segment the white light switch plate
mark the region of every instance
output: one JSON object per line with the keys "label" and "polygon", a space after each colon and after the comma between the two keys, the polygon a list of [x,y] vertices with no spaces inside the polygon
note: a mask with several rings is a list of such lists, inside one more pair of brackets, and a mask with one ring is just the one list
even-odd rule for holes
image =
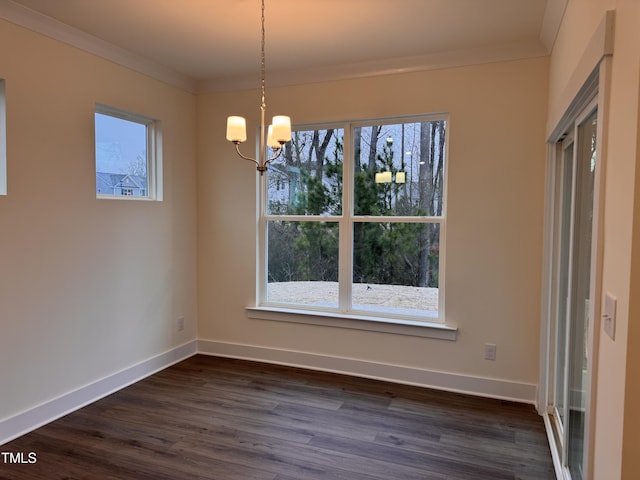
{"label": "white light switch plate", "polygon": [[617,300],[614,296],[607,292],[605,295],[604,301],[602,319],[604,332],[608,334],[612,340],[615,340],[615,332],[616,312],[616,308]]}

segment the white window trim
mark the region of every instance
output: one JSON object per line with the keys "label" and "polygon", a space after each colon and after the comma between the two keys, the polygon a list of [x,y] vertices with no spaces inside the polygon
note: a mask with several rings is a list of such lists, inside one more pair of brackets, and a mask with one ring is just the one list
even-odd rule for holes
{"label": "white window trim", "polygon": [[246,307],[247,317],[250,319],[274,321],[323,326],[414,336],[456,341],[458,327],[439,322],[435,322],[411,320],[335,312],[330,312],[318,310],[306,310],[302,308],[285,308],[268,306]]}
{"label": "white window trim", "polygon": [[[315,217],[288,215],[271,216],[267,214],[267,175],[261,175],[257,180],[258,195],[257,216],[258,227],[257,244],[256,306],[246,307],[248,318],[252,319],[317,325],[441,339],[456,341],[458,327],[445,323],[444,310],[445,230],[446,209],[447,201],[444,202],[442,216],[424,217],[373,217],[345,215],[344,212],[353,212],[353,184],[352,165],[345,162],[343,172],[343,215],[327,217],[321,216]],[[354,310],[349,312],[329,310],[303,305],[285,305],[267,302],[265,297],[267,266],[266,243],[266,227],[269,220],[336,222],[340,224],[340,256],[347,255],[351,252],[352,230],[354,222],[373,221],[416,223],[437,223],[441,224],[440,235],[440,265],[438,317],[431,321],[412,316],[394,315],[390,317],[382,315],[369,315],[365,312]],[[429,120],[446,120],[448,129],[449,121],[449,114],[438,113],[413,116],[402,116],[325,124],[309,124],[295,125],[297,129],[316,129],[341,128],[353,138],[353,128],[377,124],[386,124],[418,122]],[[342,268],[340,272],[339,285],[339,296],[351,296],[351,264],[348,269]],[[352,158],[352,142],[344,142],[343,159]],[[448,168],[444,170],[444,196],[446,200]],[[448,131],[445,145],[445,161],[448,161]],[[339,259],[341,265],[349,259]]]}
{"label": "white window trim", "polygon": [[6,133],[6,110],[5,87],[5,80],[0,78],[0,195],[7,195],[7,168]]}
{"label": "white window trim", "polygon": [[163,201],[163,173],[162,150],[162,132],[160,120],[123,110],[103,104],[96,103],[95,108],[95,113],[106,115],[145,125],[147,129],[147,175],[148,187],[146,196],[115,195],[101,194],[96,193],[96,198],[101,199],[133,201]]}

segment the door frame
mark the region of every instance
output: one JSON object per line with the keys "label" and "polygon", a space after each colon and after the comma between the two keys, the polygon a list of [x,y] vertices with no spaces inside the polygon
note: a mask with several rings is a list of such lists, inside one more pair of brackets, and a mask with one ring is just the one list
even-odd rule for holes
{"label": "door frame", "polygon": [[554,293],[554,261],[556,236],[555,213],[557,208],[555,191],[557,179],[556,164],[564,150],[559,146],[565,134],[577,124],[583,114],[593,106],[597,108],[597,124],[596,165],[594,173],[593,211],[590,282],[589,328],[587,334],[587,348],[588,352],[583,464],[583,479],[591,479],[593,468],[594,430],[596,406],[597,374],[596,370],[601,323],[603,246],[604,178],[606,167],[608,104],[611,67],[611,55],[605,55],[588,77],[547,140],[544,240],[543,251],[540,368],[540,380],[538,394],[538,411],[543,417],[558,479],[570,480],[571,476],[563,463],[553,431],[549,402],[554,378],[550,371],[553,365],[551,356],[554,355],[552,320],[555,306]]}

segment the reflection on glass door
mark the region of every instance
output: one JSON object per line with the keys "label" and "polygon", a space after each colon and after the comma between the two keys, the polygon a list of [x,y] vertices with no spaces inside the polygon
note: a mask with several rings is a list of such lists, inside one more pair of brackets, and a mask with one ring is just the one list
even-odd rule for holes
{"label": "reflection on glass door", "polygon": [[594,111],[578,128],[578,148],[576,176],[576,190],[574,204],[575,214],[574,229],[571,303],[569,358],[569,374],[568,383],[570,391],[568,410],[569,443],[568,448],[568,463],[572,479],[582,479],[585,411],[587,389],[587,332],[589,325],[589,306],[591,282],[591,253],[593,213],[597,115]]}
{"label": "reflection on glass door", "polygon": [[574,149],[573,136],[564,142],[561,163],[558,167],[560,176],[559,180],[559,204],[558,231],[559,235],[558,250],[557,294],[556,315],[556,347],[555,356],[556,368],[554,388],[554,412],[558,420],[558,438],[562,443],[563,437],[564,416],[566,401],[566,370],[568,349],[566,347],[567,331],[569,323],[567,317],[568,313],[569,263],[571,248],[571,225],[573,181],[573,155]]}
{"label": "reflection on glass door", "polygon": [[592,109],[566,136],[559,147],[558,161],[556,167],[554,225],[555,234],[552,257],[553,285],[552,335],[549,376],[551,388],[549,402],[554,437],[565,476],[574,480],[583,479],[584,447],[586,398],[588,391],[588,358],[587,333],[591,322],[590,309],[592,238],[594,191],[596,156],[597,111]]}

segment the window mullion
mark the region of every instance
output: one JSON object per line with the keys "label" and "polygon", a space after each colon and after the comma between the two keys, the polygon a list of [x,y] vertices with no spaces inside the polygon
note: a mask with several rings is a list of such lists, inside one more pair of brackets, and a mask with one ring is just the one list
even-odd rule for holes
{"label": "window mullion", "polygon": [[444,224],[444,217],[420,216],[352,216],[352,221],[366,223],[425,223]]}
{"label": "window mullion", "polygon": [[267,215],[267,175],[258,175],[256,181],[256,189],[258,193],[256,200],[257,222],[257,245],[256,257],[258,260],[257,264],[256,287],[256,295],[257,305],[262,305],[266,302],[268,283],[267,272],[268,256],[267,225],[269,219]]}
{"label": "window mullion", "polygon": [[339,310],[342,312],[347,312],[351,310],[353,258],[352,248],[353,248],[353,173],[353,126],[347,123],[344,127],[343,162],[343,200],[342,218],[340,222],[339,249]]}

